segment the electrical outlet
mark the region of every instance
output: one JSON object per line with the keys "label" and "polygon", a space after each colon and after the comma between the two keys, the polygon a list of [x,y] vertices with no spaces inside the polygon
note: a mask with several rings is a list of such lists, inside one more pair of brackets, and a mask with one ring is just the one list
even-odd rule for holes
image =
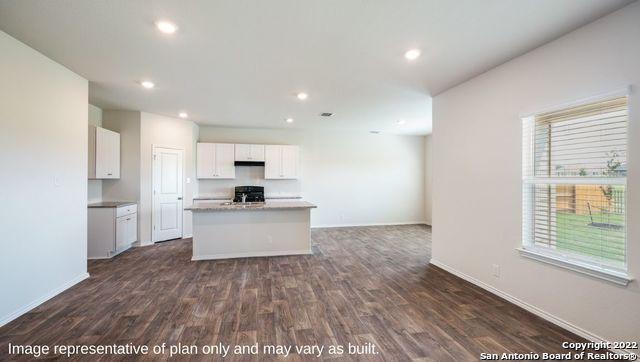
{"label": "electrical outlet", "polygon": [[340,214],[340,221],[344,221],[345,217],[344,214]]}
{"label": "electrical outlet", "polygon": [[500,276],[500,266],[498,264],[494,264],[492,265],[493,269],[493,275],[495,278],[499,278]]}

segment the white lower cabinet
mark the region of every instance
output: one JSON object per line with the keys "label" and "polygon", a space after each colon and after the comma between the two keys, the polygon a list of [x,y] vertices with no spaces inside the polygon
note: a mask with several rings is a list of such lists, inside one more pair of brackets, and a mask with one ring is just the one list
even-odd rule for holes
{"label": "white lower cabinet", "polygon": [[137,237],[137,214],[133,214],[125,216],[119,217],[116,220],[116,236],[115,245],[117,251],[125,247],[129,246],[136,241]]}
{"label": "white lower cabinet", "polygon": [[119,206],[90,206],[88,210],[88,259],[97,259],[110,258],[129,248],[133,243],[137,241],[137,205],[133,204]]}

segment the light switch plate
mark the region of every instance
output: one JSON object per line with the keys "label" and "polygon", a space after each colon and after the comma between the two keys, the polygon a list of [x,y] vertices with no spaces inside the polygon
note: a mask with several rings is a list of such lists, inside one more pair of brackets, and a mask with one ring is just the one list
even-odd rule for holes
{"label": "light switch plate", "polygon": [[493,264],[493,275],[495,278],[499,278],[500,276],[500,266],[497,264]]}

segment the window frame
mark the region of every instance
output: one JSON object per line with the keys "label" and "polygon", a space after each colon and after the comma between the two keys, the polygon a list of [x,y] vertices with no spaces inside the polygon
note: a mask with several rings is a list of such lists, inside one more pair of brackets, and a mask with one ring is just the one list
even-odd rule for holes
{"label": "window frame", "polygon": [[[634,279],[628,273],[629,239],[627,223],[628,199],[628,189],[627,176],[611,178],[597,177],[544,177],[536,176],[534,168],[535,158],[535,116],[543,113],[552,112],[597,102],[623,97],[627,97],[627,128],[626,132],[627,146],[629,142],[629,124],[631,115],[630,98],[630,86],[624,89],[550,107],[520,116],[522,136],[522,175],[521,179],[522,211],[522,218],[521,222],[522,236],[520,247],[516,248],[521,256],[527,258],[566,269],[625,286]],[[557,184],[586,185],[600,184],[623,185],[625,189],[625,256],[624,268],[610,267],[592,260],[587,256],[581,257],[574,253],[567,253],[557,252],[545,247],[536,246],[531,236],[529,227],[531,222],[527,217],[533,214],[532,210],[527,211],[524,207],[534,207],[529,198],[535,197],[533,192],[528,191],[537,184],[552,185]],[[526,132],[529,132],[529,138],[525,139]],[[627,152],[627,164],[629,164],[629,156]]]}

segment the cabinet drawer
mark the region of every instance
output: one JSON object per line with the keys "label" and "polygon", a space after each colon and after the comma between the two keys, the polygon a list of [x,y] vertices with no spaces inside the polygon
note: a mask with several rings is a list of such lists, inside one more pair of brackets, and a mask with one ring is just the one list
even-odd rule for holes
{"label": "cabinet drawer", "polygon": [[134,205],[130,205],[118,207],[116,210],[116,217],[119,217],[135,213],[137,212],[137,206],[135,203]]}

